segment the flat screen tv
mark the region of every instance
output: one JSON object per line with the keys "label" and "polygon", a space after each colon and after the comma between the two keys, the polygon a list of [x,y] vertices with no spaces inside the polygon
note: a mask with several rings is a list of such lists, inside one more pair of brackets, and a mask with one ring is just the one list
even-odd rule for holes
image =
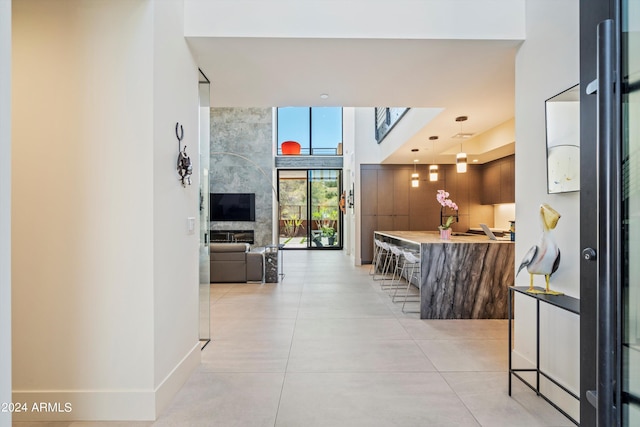
{"label": "flat screen tv", "polygon": [[210,193],[210,203],[211,221],[255,221],[255,193]]}

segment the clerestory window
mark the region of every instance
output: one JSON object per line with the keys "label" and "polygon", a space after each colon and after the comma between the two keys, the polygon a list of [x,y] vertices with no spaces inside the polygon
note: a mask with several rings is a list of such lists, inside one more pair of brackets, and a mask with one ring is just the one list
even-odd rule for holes
{"label": "clerestory window", "polygon": [[342,107],[284,107],[277,109],[277,133],[278,155],[282,155],[282,143],[288,141],[294,141],[300,144],[300,155],[331,156],[342,155],[342,144],[343,132]]}

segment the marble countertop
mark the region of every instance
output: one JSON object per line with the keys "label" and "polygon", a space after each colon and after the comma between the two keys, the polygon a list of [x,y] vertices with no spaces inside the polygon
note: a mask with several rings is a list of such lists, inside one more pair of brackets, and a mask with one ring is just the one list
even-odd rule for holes
{"label": "marble countertop", "polygon": [[479,235],[460,233],[453,233],[453,234],[450,240],[441,240],[438,232],[432,231],[376,231],[374,232],[388,237],[406,241],[410,243],[420,244],[425,243],[429,244],[438,243],[448,244],[465,243],[486,243],[509,244],[513,244],[514,242],[507,240],[491,240],[485,235]]}

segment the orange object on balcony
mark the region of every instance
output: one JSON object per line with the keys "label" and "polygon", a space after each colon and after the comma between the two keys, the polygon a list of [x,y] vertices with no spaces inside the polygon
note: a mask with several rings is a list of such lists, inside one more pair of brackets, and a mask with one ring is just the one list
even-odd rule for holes
{"label": "orange object on balcony", "polygon": [[301,147],[299,143],[295,141],[284,141],[281,145],[281,151],[283,155],[299,155],[301,151]]}

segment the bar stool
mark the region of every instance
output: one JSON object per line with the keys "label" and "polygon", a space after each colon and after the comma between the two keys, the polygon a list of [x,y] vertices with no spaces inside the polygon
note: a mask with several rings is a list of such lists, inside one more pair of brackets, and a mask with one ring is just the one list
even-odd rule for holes
{"label": "bar stool", "polygon": [[[375,242],[378,247],[378,249],[373,277],[373,281],[380,280],[384,280],[388,266],[390,255],[390,248],[388,243],[379,240],[375,240]],[[377,273],[379,269],[381,273]],[[376,278],[377,274],[380,277]],[[383,267],[380,269],[380,265]]]}
{"label": "bar stool", "polygon": [[[409,251],[405,251],[403,255],[405,259],[405,263],[403,266],[403,272],[406,267],[407,273],[407,287],[404,295],[404,299],[402,307],[402,313],[420,313],[420,311],[405,311],[405,306],[408,299],[412,279],[416,278],[416,285],[419,291],[420,290],[421,272],[420,255]],[[416,301],[408,301],[411,302],[420,302],[420,298]],[[420,293],[418,295],[414,295],[419,297]]]}
{"label": "bar stool", "polygon": [[[390,282],[387,286],[384,280],[381,288],[389,291],[394,290],[394,295],[398,288],[403,288],[400,284],[402,277],[402,272],[404,264],[401,261],[403,254],[403,250],[398,246],[389,243],[389,247],[391,252],[391,257],[388,269],[393,267],[393,272],[391,276]],[[397,276],[397,282],[394,286],[394,284]],[[391,291],[389,295],[391,296]]]}
{"label": "bar stool", "polygon": [[380,249],[383,254],[384,258],[384,262],[382,265],[382,271],[380,274],[380,278],[382,281],[380,284],[380,289],[386,289],[387,279],[390,273],[389,272],[393,263],[394,256],[391,248],[395,246],[390,243],[384,242],[380,242]]}
{"label": "bar stool", "polygon": [[[400,280],[404,279],[407,280],[408,284],[410,279],[409,274],[414,264],[410,261],[411,257],[407,257],[407,253],[415,255],[413,256],[419,256],[414,252],[410,250],[402,250],[401,253],[403,260],[402,265],[399,270],[400,270],[398,282],[398,286],[395,287],[393,294],[390,293],[393,302],[399,302],[395,299],[405,297],[406,292],[398,295],[398,289],[402,289],[405,287],[400,285]],[[409,294],[409,296],[413,296],[415,294]]]}
{"label": "bar stool", "polygon": [[371,266],[369,271],[369,275],[374,276],[377,268],[377,259],[379,252],[379,241],[374,235],[373,246],[373,256]]}

